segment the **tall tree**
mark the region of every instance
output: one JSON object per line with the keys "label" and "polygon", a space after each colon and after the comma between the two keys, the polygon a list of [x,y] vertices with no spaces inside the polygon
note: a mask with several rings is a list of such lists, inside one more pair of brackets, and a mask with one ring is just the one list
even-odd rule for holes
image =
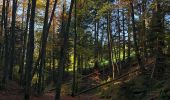
{"label": "tall tree", "polygon": [[10,62],[9,77],[9,79],[13,80],[12,79],[13,73],[14,61],[14,57],[15,43],[15,30],[16,18],[17,4],[17,0],[13,0],[12,15],[11,31],[11,33],[10,40],[11,38],[10,43],[10,60],[9,58]]}
{"label": "tall tree", "polygon": [[75,92],[76,88],[75,90],[76,86],[76,64],[77,50],[77,0],[73,1],[75,2],[74,7],[75,7],[74,10],[74,21],[75,19],[74,24],[74,32],[75,30],[74,39],[74,57],[73,70],[73,79],[72,92],[72,96],[76,95],[75,94]]}
{"label": "tall tree", "polygon": [[5,2],[4,0],[3,4],[4,10],[3,8],[4,12],[4,33],[5,31],[4,35],[5,33],[4,38],[5,38],[4,42],[5,46],[4,51],[5,49],[5,56],[4,54],[5,59],[4,57],[4,63],[3,68],[4,66],[3,71],[3,75],[2,82],[4,86],[5,86],[8,79],[9,69],[9,62],[8,64],[9,56],[9,36],[7,28],[9,28],[6,26],[8,26],[7,22],[8,24],[8,16],[9,2],[10,4],[9,0],[8,0]]}
{"label": "tall tree", "polygon": [[99,39],[99,25],[100,21],[99,23],[100,20],[99,19],[95,19],[95,23],[94,21],[95,27],[94,26],[95,30],[94,28],[95,32],[95,44],[94,42],[95,46],[94,53],[95,53],[94,58],[95,60],[94,67],[98,69],[99,67],[99,42],[98,44],[99,40],[98,37]]}
{"label": "tall tree", "polygon": [[145,23],[146,15],[146,6],[147,0],[143,0],[142,3],[142,36],[143,34],[142,38],[141,36],[142,40],[143,51],[145,59],[147,58],[147,44],[146,46],[147,42],[146,44],[147,40],[146,33],[146,21]]}
{"label": "tall tree", "polygon": [[34,46],[34,32],[35,14],[36,4],[36,0],[31,0],[31,13],[30,17],[29,30],[28,40],[27,47],[27,51],[28,51],[26,55],[26,74],[25,72],[26,76],[26,81],[25,90],[25,94],[24,99],[26,100],[30,100],[31,84],[31,74],[33,62]]}
{"label": "tall tree", "polygon": [[46,44],[45,43],[47,34],[46,36],[47,25],[48,27],[48,21],[49,7],[49,1],[51,0],[47,0],[46,3],[45,14],[44,19],[44,23],[43,30],[41,38],[41,44],[40,53],[41,51],[40,60],[39,70],[38,74],[39,72],[38,79],[38,94],[40,94],[43,89],[43,88],[42,84],[44,80],[43,79],[44,75],[43,72],[45,65],[45,50],[46,50],[45,46]]}
{"label": "tall tree", "polygon": [[49,0],[47,0],[46,3],[46,8],[45,12],[44,23],[41,41],[40,56],[40,61],[39,72],[38,87],[38,93],[40,94],[44,89],[43,83],[44,83],[43,77],[44,77],[43,71],[45,67],[45,63],[46,53],[47,40],[48,36],[52,21],[54,16],[57,3],[57,0],[55,0],[51,14],[49,22],[48,21],[49,3],[50,3]]}
{"label": "tall tree", "polygon": [[119,63],[119,67],[117,68],[120,68],[116,70],[121,70],[121,32],[120,19],[120,12],[118,7],[117,14],[117,24],[118,30],[117,28],[118,32],[118,57]]}
{"label": "tall tree", "polygon": [[144,66],[143,66],[139,52],[139,49],[137,41],[139,41],[137,39],[137,35],[135,23],[134,10],[133,1],[130,2],[131,12],[132,25],[133,35],[134,45],[135,53],[137,60],[137,61],[139,65],[142,70],[144,69]]}
{"label": "tall tree", "polygon": [[126,49],[125,51],[126,47],[125,49],[126,45],[125,31],[125,14],[124,16],[125,10],[123,10],[122,13],[122,24],[123,30],[122,28],[123,34],[123,61],[125,61],[126,53]]}
{"label": "tall tree", "polygon": [[111,21],[110,17],[111,15],[109,11],[107,14],[107,36],[108,42],[109,56],[109,65],[112,70],[112,77],[114,80],[115,76],[115,70],[114,67],[115,69],[113,62],[112,49],[112,38],[111,40],[112,36],[111,31],[111,26],[110,19]]}
{"label": "tall tree", "polygon": [[161,7],[162,7],[160,2],[159,0],[155,0],[155,2],[156,6],[155,6],[152,18],[153,23],[152,24],[152,32],[154,32],[154,34],[156,37],[154,38],[155,44],[155,48],[156,46],[155,51],[156,51],[155,53],[156,59],[156,63],[155,67],[156,66],[155,70],[156,74],[154,75],[155,77],[160,79],[163,75],[165,71],[165,65],[166,67],[164,60],[165,62],[165,57],[164,50],[163,50],[165,47],[164,39],[165,35],[163,30],[164,28],[164,14]]}
{"label": "tall tree", "polygon": [[71,2],[69,12],[67,23],[66,28],[64,32],[65,33],[61,33],[63,34],[63,39],[60,51],[60,55],[58,67],[58,78],[56,84],[56,91],[55,100],[60,100],[61,85],[62,83],[63,71],[65,67],[66,58],[67,50],[68,37],[69,31],[71,20],[71,16],[74,3],[74,0],[71,0]]}
{"label": "tall tree", "polygon": [[21,62],[19,71],[20,75],[20,84],[23,84],[23,79],[26,78],[22,76],[26,76],[24,74],[25,63],[24,65],[25,61],[25,57],[26,59],[25,55],[27,42],[27,39],[28,35],[27,37],[29,23],[30,17],[30,12],[31,4],[30,0],[28,0],[27,7],[27,11],[26,24],[25,26],[23,40],[24,38],[23,43],[22,51],[21,58]]}

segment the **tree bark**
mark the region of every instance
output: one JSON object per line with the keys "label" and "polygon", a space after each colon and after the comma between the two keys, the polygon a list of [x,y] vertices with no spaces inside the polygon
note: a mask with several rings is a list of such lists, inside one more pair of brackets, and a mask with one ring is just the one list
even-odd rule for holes
{"label": "tree bark", "polygon": [[26,55],[26,74],[25,72],[26,76],[26,80],[25,93],[24,99],[26,100],[30,100],[31,84],[31,74],[33,62],[34,46],[34,30],[35,14],[36,4],[36,0],[32,0],[31,14],[30,18],[29,29],[29,33],[27,47],[27,51],[28,51]]}
{"label": "tree bark", "polygon": [[75,7],[74,11],[75,15],[74,14],[75,19],[73,20],[75,20],[74,25],[75,34],[74,39],[74,57],[73,70],[73,79],[72,92],[72,96],[76,95],[75,94],[75,92],[76,88],[75,90],[76,86],[76,64],[77,50],[77,1],[76,0],[74,1],[75,3],[74,7]]}
{"label": "tree bark", "polygon": [[30,9],[31,7],[30,0],[28,0],[27,11],[26,25],[25,27],[24,34],[23,38],[24,38],[23,48],[21,49],[23,49],[22,52],[21,57],[22,55],[21,59],[22,57],[21,61],[22,59],[19,71],[20,73],[20,84],[23,84],[23,80],[26,78],[24,73],[25,63],[24,65],[25,61],[26,57],[25,58],[26,54],[25,55],[26,51],[27,39],[28,41],[27,37],[29,37],[27,35],[29,23],[30,17]]}
{"label": "tree bark", "polygon": [[11,33],[10,40],[11,38],[10,43],[10,60],[9,58],[10,62],[9,77],[10,80],[12,80],[13,73],[14,61],[15,59],[14,58],[15,44],[15,28],[16,18],[17,4],[17,0],[13,0],[12,15],[11,31]]}
{"label": "tree bark", "polygon": [[42,85],[44,81],[42,77],[44,76],[44,72],[43,74],[44,71],[43,71],[45,67],[45,63],[46,49],[46,43],[47,39],[46,41],[47,37],[46,33],[48,21],[49,7],[49,1],[51,0],[47,0],[46,3],[45,14],[44,19],[44,23],[43,30],[41,38],[41,44],[40,53],[41,51],[40,59],[39,72],[38,70],[39,75],[38,80],[38,92],[37,90],[38,94],[41,94],[43,90],[43,86]]}
{"label": "tree bark", "polygon": [[131,11],[132,25],[133,34],[133,38],[134,42],[135,53],[137,60],[138,63],[140,68],[143,70],[144,68],[144,66],[143,66],[139,52],[139,49],[137,41],[137,36],[135,22],[134,13],[134,9],[133,2],[130,3]]}
{"label": "tree bark", "polygon": [[55,100],[60,100],[61,85],[62,83],[63,74],[63,70],[65,67],[66,58],[67,50],[68,36],[70,26],[71,20],[71,16],[74,3],[74,0],[71,0],[70,8],[68,17],[68,21],[67,24],[66,29],[63,34],[64,36],[63,45],[61,46],[60,53],[59,65],[57,66],[59,66],[58,69],[58,78],[56,84],[56,91]]}
{"label": "tree bark", "polygon": [[126,45],[125,32],[125,18],[124,13],[125,11],[123,9],[122,14],[122,18],[123,16],[122,21],[123,33],[123,61],[125,61],[126,54],[126,50],[125,49]]}
{"label": "tree bark", "polygon": [[8,64],[9,56],[9,36],[8,32],[10,31],[7,30],[8,24],[7,25],[8,21],[8,12],[9,4],[9,0],[7,0],[5,4],[5,0],[3,3],[4,3],[3,7],[4,5],[4,15],[5,13],[4,18],[4,29],[5,35],[4,33],[5,42],[4,40],[5,45],[4,52],[5,50],[5,55],[3,69],[3,74],[2,83],[4,86],[4,88],[6,84],[8,79],[9,69],[9,62]]}
{"label": "tree bark", "polygon": [[107,20],[107,34],[108,42],[109,56],[109,65],[112,70],[112,77],[114,80],[115,76],[115,71],[113,61],[112,57],[113,59],[112,54],[112,42],[111,37],[112,37],[111,33],[111,29],[109,28],[111,28],[110,23],[110,14],[108,11]]}

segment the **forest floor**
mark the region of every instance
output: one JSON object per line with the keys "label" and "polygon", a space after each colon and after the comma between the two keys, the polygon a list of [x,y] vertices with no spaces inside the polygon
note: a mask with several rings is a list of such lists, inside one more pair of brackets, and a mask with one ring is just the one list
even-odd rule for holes
{"label": "forest floor", "polygon": [[[7,87],[7,89],[5,90],[1,90],[0,93],[0,100],[23,100],[24,96],[24,92],[22,88],[15,82],[13,81],[9,81]],[[108,100],[106,99],[102,99],[98,96],[93,94],[94,93],[87,93],[74,97],[73,97],[69,95],[65,94],[61,96],[61,100]],[[54,100],[55,96],[55,91],[49,91],[51,92],[47,92],[41,96],[37,96],[33,95],[31,96],[31,100]],[[150,61],[146,63],[151,63],[154,61],[152,60],[148,60]],[[94,77],[93,74],[91,77],[95,78]],[[138,66],[133,67],[135,68]]]}
{"label": "forest floor", "polygon": [[[0,91],[0,100],[23,100],[23,97],[24,93],[23,89],[20,88],[17,84],[18,83],[12,82],[8,82],[10,83],[7,88],[7,90]],[[49,93],[45,93],[44,95],[37,97],[39,96],[33,96],[32,94],[31,99],[32,100],[54,100],[55,96],[55,93],[53,92]],[[63,96],[62,95],[61,100],[78,100],[70,96]]]}
{"label": "forest floor", "polygon": [[[11,81],[9,81],[6,87],[8,89],[4,90],[0,90],[0,100],[23,100],[24,96],[24,90],[19,86],[17,82]],[[99,99],[99,98],[94,96],[94,95],[87,94],[83,94],[79,96],[73,97],[69,95],[65,95],[67,94],[61,96],[61,100],[102,100],[104,99]],[[55,98],[55,91],[50,91],[52,92],[47,92],[44,94],[40,96],[31,95],[33,96],[31,96],[31,100],[54,100]]]}

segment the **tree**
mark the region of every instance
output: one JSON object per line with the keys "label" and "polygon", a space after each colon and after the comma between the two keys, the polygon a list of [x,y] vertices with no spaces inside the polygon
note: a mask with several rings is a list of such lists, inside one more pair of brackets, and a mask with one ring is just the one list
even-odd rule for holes
{"label": "tree", "polygon": [[112,70],[113,74],[112,72],[112,77],[114,80],[115,76],[115,70],[113,62],[113,61],[112,57],[113,59],[112,55],[112,42],[111,37],[112,37],[111,33],[111,29],[110,16],[110,12],[108,12],[107,15],[107,36],[108,42],[109,56],[109,65]]}
{"label": "tree", "polygon": [[46,3],[46,9],[44,19],[44,23],[42,35],[41,40],[42,38],[41,42],[40,57],[39,73],[38,88],[38,93],[40,94],[44,89],[44,84],[43,86],[44,80],[44,76],[43,72],[45,65],[46,50],[47,40],[49,32],[51,25],[54,15],[55,9],[56,9],[57,1],[58,0],[55,0],[53,8],[51,14],[49,22],[48,21],[49,4],[49,0],[47,0]]}
{"label": "tree", "polygon": [[163,19],[164,21],[164,13],[162,11],[160,1],[156,0],[155,1],[156,7],[155,5],[154,12],[152,18],[153,23],[152,24],[152,32],[154,32],[155,36],[156,36],[154,40],[155,44],[155,48],[156,46],[155,51],[157,52],[154,52],[156,56],[156,65],[155,63],[156,69],[154,70],[158,73],[154,75],[156,76],[155,77],[159,79],[162,77],[165,71],[165,65],[166,67],[164,60],[165,62],[165,55],[163,51],[165,50],[163,50],[165,47],[164,39],[165,40],[164,38],[165,36],[163,29],[164,29]]}
{"label": "tree", "polygon": [[27,50],[28,51],[26,55],[26,73],[25,71],[26,77],[26,81],[25,90],[25,94],[24,99],[26,100],[30,100],[31,84],[31,75],[33,63],[34,46],[34,33],[35,17],[36,1],[37,0],[32,0],[31,3],[32,4],[31,7],[32,5],[31,10],[30,20],[29,27],[29,33],[28,37]]}
{"label": "tree", "polygon": [[17,4],[17,0],[13,0],[12,15],[11,31],[11,32],[10,36],[11,34],[10,39],[11,39],[10,42],[10,60],[9,58],[10,62],[9,77],[10,80],[12,80],[13,72],[14,62],[14,58],[15,44],[15,28],[16,18]]}
{"label": "tree", "polygon": [[75,19],[74,26],[74,32],[75,30],[74,39],[74,57],[73,70],[73,79],[72,92],[72,96],[76,95],[75,94],[76,86],[76,64],[77,50],[77,1],[75,0],[74,3],[75,1],[74,5],[75,9],[74,7],[74,19],[75,17],[74,21]]}
{"label": "tree", "polygon": [[74,3],[74,0],[71,0],[70,8],[69,12],[68,19],[67,23],[66,28],[63,32],[63,39],[60,51],[60,55],[58,67],[58,78],[56,84],[56,91],[55,100],[60,100],[61,85],[62,83],[63,71],[65,67],[66,57],[67,48],[68,38],[69,31],[71,19],[71,16]]}
{"label": "tree", "polygon": [[5,53],[4,63],[3,67],[4,65],[3,70],[3,75],[2,82],[4,86],[6,85],[8,78],[9,66],[8,61],[9,57],[8,53],[9,55],[9,37],[7,36],[9,36],[7,28],[8,24],[7,25],[8,21],[8,14],[9,0],[7,0],[5,4],[5,1],[3,1],[3,7],[4,17],[3,22],[4,20],[4,26],[3,24],[4,28],[3,27],[5,34],[4,32],[5,36],[4,35],[5,41],[4,40],[5,45],[5,49],[4,47]]}
{"label": "tree", "polygon": [[[170,70],[168,66],[170,50],[170,39],[169,32],[170,28],[169,13],[169,8],[170,0],[89,0],[69,0],[60,0],[58,3],[58,0],[32,0],[3,0],[0,4],[0,20],[1,18],[0,27],[0,80],[2,77],[2,82],[0,82],[0,96],[2,87],[2,93],[11,92],[6,90],[11,90],[12,84],[20,83],[20,87],[24,87],[24,99],[29,100],[35,94],[41,96],[47,92],[45,91],[52,91],[56,89],[55,100],[59,100],[62,93],[63,85],[67,87],[72,96],[75,96],[97,88],[104,85],[104,88],[100,88],[105,90],[105,85],[108,84],[109,90],[113,87],[109,87],[111,83],[122,81],[133,80],[129,82],[140,83],[148,83],[150,77],[154,81],[156,78],[156,82],[164,80],[163,85],[169,77],[168,77]],[[151,82],[153,84],[146,84],[148,88],[149,85],[155,86],[155,82]],[[120,89],[123,89],[124,82],[121,82]],[[138,76],[131,78],[130,76],[134,74]],[[144,89],[144,92],[147,94],[147,89]],[[133,89],[127,85],[128,89]],[[136,92],[136,88],[132,91]],[[139,92],[143,93],[143,89]]]}
{"label": "tree", "polygon": [[38,94],[40,94],[43,90],[43,85],[42,84],[44,80],[43,81],[44,77],[43,79],[44,75],[43,73],[44,71],[43,72],[45,65],[45,54],[46,50],[45,52],[46,48],[46,43],[47,39],[46,41],[47,37],[46,33],[47,34],[46,32],[48,24],[48,20],[49,8],[49,0],[47,0],[46,3],[45,14],[44,19],[44,23],[43,30],[41,38],[41,42],[40,46],[41,44],[40,55],[40,61],[39,70],[38,74],[39,72],[38,85]]}
{"label": "tree", "polygon": [[142,70],[144,69],[144,66],[143,66],[139,52],[139,49],[137,41],[137,36],[135,24],[134,11],[133,2],[130,2],[131,12],[132,23],[133,37],[134,42],[135,54],[139,65]]}
{"label": "tree", "polygon": [[25,59],[26,47],[27,43],[27,39],[28,35],[27,37],[29,23],[30,17],[30,12],[31,4],[30,0],[28,0],[27,9],[26,25],[25,26],[23,40],[24,38],[22,51],[21,58],[21,63],[19,71],[20,75],[20,84],[23,84],[23,80],[26,78],[24,77],[24,78],[22,77],[25,76],[24,73],[25,63],[24,65]]}
{"label": "tree", "polygon": [[124,16],[125,10],[123,10],[122,13],[122,24],[123,30],[122,28],[123,34],[123,61],[125,61],[126,57],[126,43],[125,30],[125,14]]}

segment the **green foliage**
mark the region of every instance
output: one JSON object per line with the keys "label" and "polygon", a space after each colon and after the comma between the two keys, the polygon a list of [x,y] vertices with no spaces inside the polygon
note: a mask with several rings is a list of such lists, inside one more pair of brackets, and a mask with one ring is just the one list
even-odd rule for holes
{"label": "green foliage", "polygon": [[109,61],[105,59],[102,59],[101,63],[100,61],[99,64],[101,66],[105,66],[109,64]]}

